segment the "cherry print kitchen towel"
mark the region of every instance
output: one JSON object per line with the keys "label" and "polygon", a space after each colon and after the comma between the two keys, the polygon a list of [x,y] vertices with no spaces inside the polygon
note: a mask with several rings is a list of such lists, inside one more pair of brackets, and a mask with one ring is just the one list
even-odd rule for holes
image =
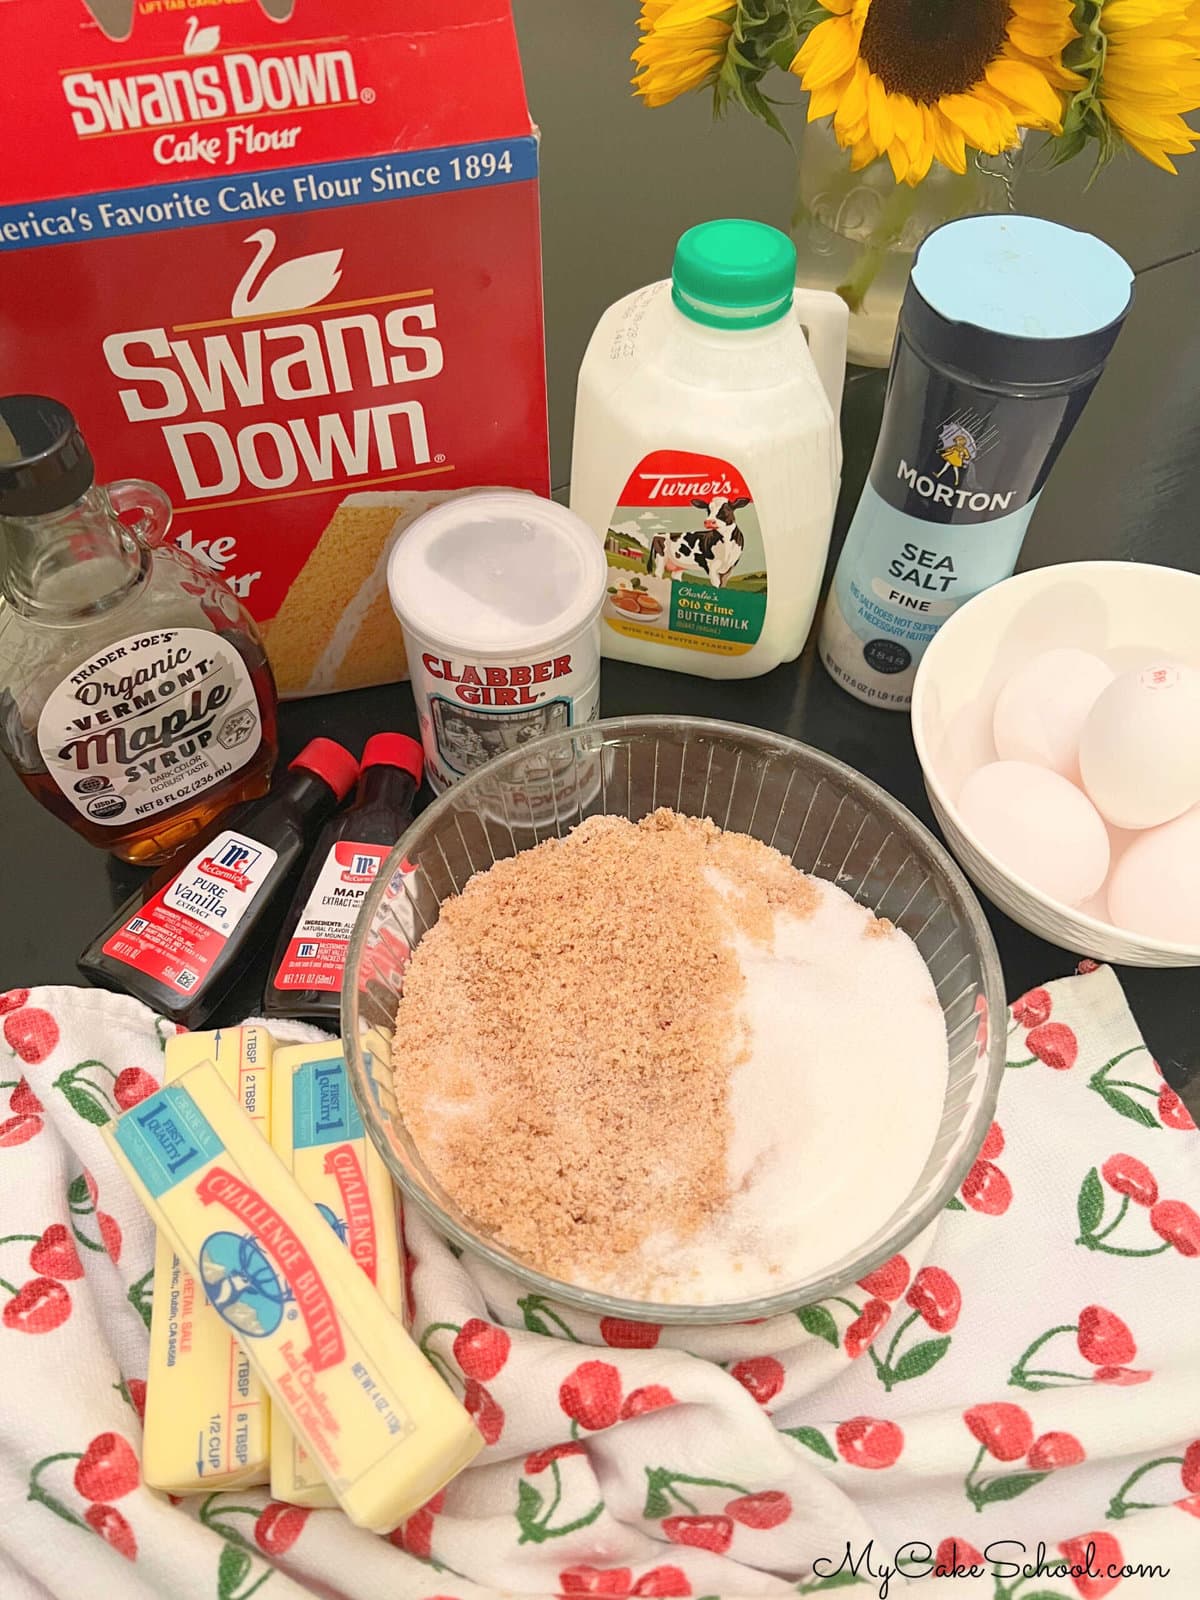
{"label": "cherry print kitchen towel", "polygon": [[352,1529],[340,1513],[284,1507],[260,1489],[171,1501],[141,1485],[138,1461],[152,1283],[152,1229],[109,1157],[97,1128],[158,1084],[167,1024],[126,998],[75,989],[14,990],[0,998],[0,1373],[0,1593],[7,1598],[117,1595],[135,1600],[280,1600],[311,1594],[334,1600],[471,1600],[488,1595],[723,1596],[922,1592],[974,1600],[1168,1600],[1200,1594],[1200,1143],[1188,1113],[1147,1054],[1112,972],[1102,968],[1031,991],[1012,1006],[1000,1108],[976,1162],[936,1227],[861,1282],[796,1314],[757,1324],[696,1331],[580,1315],[453,1253],[412,1209],[407,1216],[407,1276],[415,1339],[471,1412],[487,1446],[474,1466],[384,1539]]}

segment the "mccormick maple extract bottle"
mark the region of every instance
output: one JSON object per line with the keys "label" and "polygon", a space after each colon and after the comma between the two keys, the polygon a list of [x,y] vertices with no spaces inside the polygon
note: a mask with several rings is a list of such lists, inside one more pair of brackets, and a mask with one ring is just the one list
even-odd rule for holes
{"label": "mccormick maple extract bottle", "polygon": [[95,984],[131,994],[165,1016],[192,1029],[205,1021],[242,969],[275,934],[287,899],[316,833],[354,786],[359,764],[338,742],[318,737],[307,744],[266,797],[246,803],[214,822],[188,850],[185,862],[171,861],[127,900],[79,958],[79,969]]}
{"label": "mccormick maple extract bottle", "polygon": [[161,488],[135,478],[98,485],[90,452],[68,407],[43,395],[0,396],[0,747],[33,797],[81,836],[126,861],[152,866],[170,858],[223,810],[267,791],[276,755],[276,692],[259,632],[245,607],[224,582],[167,539],[173,510]]}
{"label": "mccormick maple extract bottle", "polygon": [[387,855],[411,822],[423,771],[423,748],[418,741],[400,733],[378,733],[369,739],[362,754],[356,796],[351,805],[325,825],[300,881],[273,954],[264,1004],[266,1017],[307,1017],[338,1030],[343,974],[351,933],[364,897]]}

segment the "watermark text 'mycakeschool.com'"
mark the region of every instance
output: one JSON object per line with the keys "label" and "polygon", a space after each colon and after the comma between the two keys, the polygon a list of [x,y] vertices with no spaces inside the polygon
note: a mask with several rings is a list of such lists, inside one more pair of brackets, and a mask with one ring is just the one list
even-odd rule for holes
{"label": "watermark text 'mycakeschool.com'", "polygon": [[955,1578],[977,1578],[992,1575],[999,1579],[1040,1578],[1051,1580],[1147,1578],[1166,1579],[1171,1569],[1158,1564],[1110,1562],[1092,1539],[1072,1547],[1070,1558],[1049,1553],[1041,1541],[1031,1553],[1028,1546],[1018,1540],[993,1540],[983,1549],[981,1562],[975,1559],[979,1553],[968,1547],[954,1546],[952,1551],[940,1545],[937,1552],[922,1540],[909,1541],[895,1549],[890,1561],[869,1542],[857,1550],[848,1542],[842,1555],[817,1557],[813,1563],[813,1575],[824,1580],[839,1574],[876,1581],[880,1600],[888,1600],[891,1579],[897,1575],[909,1581],[932,1575]]}

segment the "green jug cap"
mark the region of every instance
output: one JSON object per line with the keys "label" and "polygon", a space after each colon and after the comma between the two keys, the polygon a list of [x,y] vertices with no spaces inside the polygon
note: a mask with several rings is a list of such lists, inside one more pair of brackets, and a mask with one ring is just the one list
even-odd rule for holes
{"label": "green jug cap", "polygon": [[762,327],[781,318],[792,305],[796,271],[796,251],[792,240],[781,231],[764,223],[740,219],[721,219],[694,226],[681,236],[676,247],[672,279],[672,301],[691,320],[713,327],[740,329]]}

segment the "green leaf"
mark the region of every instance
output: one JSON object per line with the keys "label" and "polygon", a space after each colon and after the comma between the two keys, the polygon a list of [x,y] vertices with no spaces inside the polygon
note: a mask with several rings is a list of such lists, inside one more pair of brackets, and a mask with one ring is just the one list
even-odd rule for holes
{"label": "green leaf", "polygon": [[519,1300],[518,1305],[522,1312],[524,1325],[527,1330],[536,1334],[549,1335],[554,1331],[540,1313],[543,1302],[540,1296],[530,1295]]}
{"label": "green leaf", "polygon": [[925,1374],[944,1357],[951,1344],[949,1335],[920,1342],[904,1353],[895,1366],[893,1377],[895,1382],[907,1381]]}
{"label": "green leaf", "polygon": [[523,1530],[527,1531],[536,1524],[543,1502],[543,1497],[539,1490],[527,1480],[523,1478],[518,1482],[518,1500],[516,1514],[517,1521]]}
{"label": "green leaf", "polygon": [[673,1504],[665,1489],[671,1480],[671,1474],[664,1469],[658,1468],[646,1468],[647,1492],[643,1512],[644,1516],[651,1519],[662,1519],[671,1513]]}
{"label": "green leaf", "polygon": [[781,1430],[787,1435],[829,1461],[837,1461],[836,1453],[820,1431],[807,1425],[795,1428]]}
{"label": "green leaf", "polygon": [[109,1109],[83,1086],[72,1082],[65,1074],[56,1080],[54,1086],[60,1090],[73,1110],[86,1121],[96,1126],[103,1126],[111,1120]]}
{"label": "green leaf", "polygon": [[965,1211],[967,1208],[956,1196],[952,1196],[945,1209],[949,1211]]}
{"label": "green leaf", "polygon": [[251,1559],[245,1551],[227,1542],[220,1552],[217,1575],[219,1600],[233,1600],[239,1587],[251,1570]]}
{"label": "green leaf", "polygon": [[1050,1474],[1046,1472],[1024,1472],[997,1478],[975,1489],[972,1498],[977,1507],[997,1502],[1012,1500],[1038,1484]]}
{"label": "green leaf", "polygon": [[1106,1083],[1096,1085],[1097,1091],[1111,1108],[1121,1115],[1146,1127],[1157,1129],[1159,1124],[1157,1119],[1147,1107],[1133,1100],[1130,1096]]}
{"label": "green leaf", "polygon": [[154,1272],[152,1267],[148,1272],[130,1286],[127,1296],[129,1302],[142,1318],[148,1330],[150,1326]]}
{"label": "green leaf", "polygon": [[824,1305],[816,1304],[797,1309],[796,1316],[807,1333],[824,1340],[836,1349],[840,1342],[836,1323],[832,1315]]}
{"label": "green leaf", "polygon": [[71,1181],[68,1190],[68,1198],[69,1206],[74,1210],[86,1209],[89,1211],[93,1209],[85,1177],[81,1174]]}
{"label": "green leaf", "polygon": [[1095,1232],[1103,1217],[1104,1201],[1104,1191],[1096,1167],[1091,1167],[1085,1177],[1080,1188],[1077,1203],[1077,1211],[1081,1235],[1088,1236]]}
{"label": "green leaf", "polygon": [[803,1586],[799,1592],[805,1594],[821,1592],[853,1586],[860,1586],[868,1581],[848,1569],[842,1569],[835,1573]]}

